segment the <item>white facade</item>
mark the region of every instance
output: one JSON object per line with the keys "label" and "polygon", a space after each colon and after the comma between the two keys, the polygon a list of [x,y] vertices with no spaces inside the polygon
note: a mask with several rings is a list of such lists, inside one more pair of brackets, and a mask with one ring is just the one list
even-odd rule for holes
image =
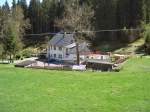
{"label": "white facade", "polygon": [[69,54],[69,50],[71,50],[65,47],[53,46],[50,45],[48,48],[47,55],[48,59],[62,60],[75,60],[76,59],[76,55],[74,54]]}
{"label": "white facade", "polygon": [[56,59],[60,60],[64,58],[65,56],[64,57],[65,52],[65,48],[63,47],[54,46],[50,45],[49,47],[48,45],[47,57],[50,59]]}
{"label": "white facade", "polygon": [[[51,59],[59,60],[62,61],[60,60],[69,61],[76,61],[76,54],[75,53],[73,54],[69,53],[71,52],[71,49],[65,47],[53,46],[50,45],[48,48],[47,54],[47,58],[50,60]],[[85,59],[87,57],[84,55],[80,55],[81,60],[82,59]]]}
{"label": "white facade", "polygon": [[[72,62],[76,61],[76,44],[73,37],[73,34],[63,34],[59,33],[55,35],[50,41],[48,45],[47,52],[47,56],[48,60],[54,59],[57,60],[70,61]],[[81,61],[83,61],[87,59],[94,59],[105,60],[109,60],[110,58],[110,56],[108,55],[95,54],[91,54],[89,48],[88,49],[88,44],[85,42],[83,42],[79,44],[79,48],[80,56]]]}
{"label": "white facade", "polygon": [[110,56],[109,55],[97,54],[90,54],[86,56],[88,57],[86,58],[90,59],[94,59],[105,60],[109,60],[110,58]]}
{"label": "white facade", "polygon": [[[49,60],[50,59],[60,60],[69,61],[76,61],[76,54],[71,54],[70,51],[71,53],[71,49],[65,47],[53,46],[50,45],[48,48],[47,56]],[[105,60],[109,60],[110,58],[110,56],[109,55],[97,54],[87,54],[83,55],[84,54],[80,55],[80,59],[83,60],[88,59],[92,59]]]}

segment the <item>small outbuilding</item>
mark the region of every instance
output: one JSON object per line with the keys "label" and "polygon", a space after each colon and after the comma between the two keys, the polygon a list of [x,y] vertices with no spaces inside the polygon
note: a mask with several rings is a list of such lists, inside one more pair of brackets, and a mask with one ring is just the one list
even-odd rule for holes
{"label": "small outbuilding", "polygon": [[86,62],[87,68],[94,70],[105,71],[112,71],[112,70],[114,66],[114,64],[108,61],[97,60],[93,60],[91,59],[92,60],[87,60]]}
{"label": "small outbuilding", "polygon": [[21,67],[26,68],[32,66],[32,64],[36,63],[36,61],[27,60],[20,63],[18,63],[14,66],[17,67]]}

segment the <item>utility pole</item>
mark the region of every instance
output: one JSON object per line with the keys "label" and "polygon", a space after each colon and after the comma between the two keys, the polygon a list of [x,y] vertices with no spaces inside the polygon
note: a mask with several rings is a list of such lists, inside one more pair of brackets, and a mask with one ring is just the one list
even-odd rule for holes
{"label": "utility pole", "polygon": [[[76,49],[76,64],[79,65],[80,65],[80,58],[79,45],[77,37],[78,35],[78,31],[75,30],[75,35]],[[76,0],[76,4],[74,5],[77,5],[76,8],[77,11],[79,11],[79,7],[78,6],[79,4],[78,0]],[[76,28],[75,27],[75,29],[76,29]]]}

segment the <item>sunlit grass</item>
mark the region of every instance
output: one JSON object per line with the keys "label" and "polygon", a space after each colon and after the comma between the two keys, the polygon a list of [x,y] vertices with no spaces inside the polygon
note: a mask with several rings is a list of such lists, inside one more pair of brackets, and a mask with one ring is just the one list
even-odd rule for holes
{"label": "sunlit grass", "polygon": [[150,58],[135,58],[128,60],[124,66],[122,71],[118,73],[113,72],[108,73],[92,72],[58,71],[38,70],[28,69],[14,68],[13,65],[0,65],[0,112],[150,112],[150,67]]}

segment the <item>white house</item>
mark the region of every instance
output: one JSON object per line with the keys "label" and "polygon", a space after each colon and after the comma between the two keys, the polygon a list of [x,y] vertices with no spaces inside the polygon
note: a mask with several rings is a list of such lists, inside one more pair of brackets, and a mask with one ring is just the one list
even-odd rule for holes
{"label": "white house", "polygon": [[[53,59],[57,60],[70,61],[75,61],[76,59],[76,46],[73,36],[73,34],[67,34],[59,33],[57,34],[50,40],[48,44],[47,57],[49,60]],[[86,42],[81,43],[79,44],[80,58],[84,57],[81,55],[85,52],[89,52],[90,50],[89,51],[88,46]]]}
{"label": "white house", "polygon": [[[76,46],[75,41],[73,37],[73,34],[69,34],[59,33],[55,35],[48,43],[47,56],[48,60],[54,59],[56,60],[69,61],[73,62],[76,61]],[[109,55],[97,54],[92,53],[88,47],[88,44],[85,42],[83,42],[79,44],[79,49],[81,62],[83,60],[90,59],[107,60],[111,59]]]}

